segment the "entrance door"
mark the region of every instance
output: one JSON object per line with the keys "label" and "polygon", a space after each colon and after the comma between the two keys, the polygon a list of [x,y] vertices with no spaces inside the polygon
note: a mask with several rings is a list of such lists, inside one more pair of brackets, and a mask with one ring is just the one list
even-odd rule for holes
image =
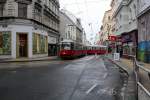
{"label": "entrance door", "polygon": [[56,56],[57,54],[57,46],[54,44],[49,44],[48,48],[48,52],[49,56]]}
{"label": "entrance door", "polygon": [[18,47],[19,51],[19,57],[27,57],[27,34],[18,34],[19,36],[19,49]]}

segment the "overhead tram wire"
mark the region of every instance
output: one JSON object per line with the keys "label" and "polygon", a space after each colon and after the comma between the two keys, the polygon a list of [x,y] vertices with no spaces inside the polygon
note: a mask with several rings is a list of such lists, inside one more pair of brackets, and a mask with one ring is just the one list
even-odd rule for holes
{"label": "overhead tram wire", "polygon": [[[82,3],[76,2],[78,3],[74,2],[72,3],[67,3],[63,4],[66,6],[70,6],[78,4],[78,5],[81,4],[85,4],[85,2],[80,2]],[[87,5],[88,3],[92,4],[90,3],[95,3],[99,2],[99,0],[97,1],[87,1]],[[85,1],[87,0],[83,0]]]}
{"label": "overhead tram wire", "polygon": [[77,0],[75,0],[78,11],[80,12],[80,10],[79,5]]}
{"label": "overhead tram wire", "polygon": [[[88,14],[88,3],[87,0],[84,0],[85,9],[86,9],[86,16],[89,16],[89,14]],[[85,23],[88,25],[89,25],[89,22],[87,22],[87,20],[85,20]],[[92,40],[92,37],[90,37],[90,40]],[[86,18],[85,19],[86,19]]]}
{"label": "overhead tram wire", "polygon": [[[87,1],[87,0],[84,0],[83,4],[85,4],[85,9],[86,9],[86,16],[89,16],[89,14],[88,14],[89,11],[88,11],[88,3],[96,3],[99,2],[99,0],[97,1],[94,0],[94,1]],[[82,3],[79,3],[77,0],[75,0],[75,2],[74,3],[70,3],[70,4],[64,4],[65,7],[69,6],[76,5],[79,12],[80,12],[79,4],[82,4]],[[89,22],[86,21],[85,19],[85,22],[88,26]],[[91,27],[92,34],[93,33],[93,28]],[[93,37],[91,37],[92,39]],[[86,18],[85,18],[86,19]],[[93,34],[92,35],[93,35]]]}

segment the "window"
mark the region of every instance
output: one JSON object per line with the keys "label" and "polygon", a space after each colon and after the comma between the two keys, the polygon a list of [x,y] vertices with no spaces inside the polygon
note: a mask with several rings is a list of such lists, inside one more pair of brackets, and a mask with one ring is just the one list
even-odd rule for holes
{"label": "window", "polygon": [[110,21],[110,16],[108,16],[108,20]]}
{"label": "window", "polygon": [[51,11],[52,9],[52,5],[53,5],[51,1],[50,0],[50,6],[49,4]]}
{"label": "window", "polygon": [[6,31],[7,32],[0,32],[0,55],[10,55],[11,53],[11,33]]}
{"label": "window", "polygon": [[18,16],[23,18],[27,18],[27,4],[22,3],[18,3]]}
{"label": "window", "polygon": [[48,47],[47,48],[48,44],[47,36],[42,35],[35,33],[33,33],[33,54],[43,54],[47,53]]}
{"label": "window", "polygon": [[0,4],[0,17],[4,16],[3,15],[3,6],[4,8],[3,4]]}
{"label": "window", "polygon": [[132,13],[132,9],[130,7],[129,12],[129,20],[132,20],[132,16],[133,18]]}
{"label": "window", "polygon": [[120,13],[120,21],[122,17],[122,16]]}
{"label": "window", "polygon": [[36,3],[35,2],[34,13],[35,14],[34,17],[36,20],[41,22],[42,20],[42,14],[41,16],[42,11],[42,7]]}
{"label": "window", "polygon": [[0,48],[4,47],[3,46],[3,40],[2,42],[3,38],[2,33],[0,33]]}

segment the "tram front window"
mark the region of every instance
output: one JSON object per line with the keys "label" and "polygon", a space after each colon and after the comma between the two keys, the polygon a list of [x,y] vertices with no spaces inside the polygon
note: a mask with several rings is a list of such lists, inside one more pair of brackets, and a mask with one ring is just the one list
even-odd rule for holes
{"label": "tram front window", "polygon": [[70,43],[64,43],[61,45],[61,49],[67,50],[71,50],[71,46]]}

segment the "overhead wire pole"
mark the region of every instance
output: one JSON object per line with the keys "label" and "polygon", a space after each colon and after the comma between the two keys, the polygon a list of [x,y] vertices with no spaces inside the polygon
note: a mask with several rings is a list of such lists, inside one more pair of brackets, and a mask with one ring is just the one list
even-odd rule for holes
{"label": "overhead wire pole", "polygon": [[92,23],[89,23],[89,27],[91,28],[91,37],[92,35],[91,39],[93,43],[93,34],[94,32],[92,27]]}
{"label": "overhead wire pole", "polygon": [[[86,16],[89,16],[88,11],[88,4],[87,0],[84,0],[85,7],[86,11]],[[90,28],[91,25],[92,24],[86,21],[86,23]],[[93,40],[92,36],[91,38],[90,36],[90,40]],[[91,31],[92,33],[92,29],[91,27]],[[91,34],[90,35],[91,37]]]}

